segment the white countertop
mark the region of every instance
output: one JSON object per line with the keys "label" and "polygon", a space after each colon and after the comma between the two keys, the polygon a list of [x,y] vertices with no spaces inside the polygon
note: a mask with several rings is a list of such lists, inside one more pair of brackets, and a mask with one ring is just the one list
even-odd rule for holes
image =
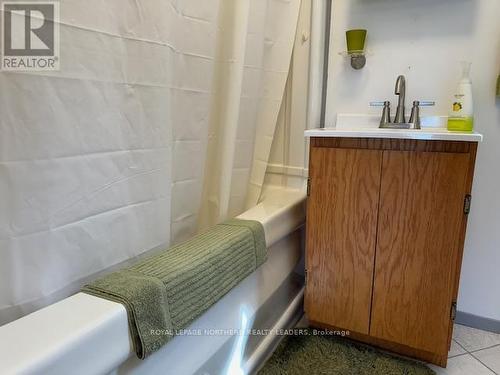
{"label": "white countertop", "polygon": [[481,142],[483,138],[481,134],[474,132],[454,132],[446,130],[446,116],[432,116],[422,117],[422,129],[382,129],[378,128],[379,116],[369,115],[345,114],[339,114],[337,117],[336,126],[306,130],[304,134],[307,137],[326,137],[371,138],[405,139],[426,140],[460,141],[477,142]]}
{"label": "white countertop", "polygon": [[362,138],[381,138],[404,139],[429,140],[462,141],[477,142],[481,142],[483,137],[481,134],[473,132],[452,132],[442,128],[422,129],[418,130],[414,129],[388,129],[358,128],[356,129],[319,128],[307,130],[304,133],[306,137],[339,137]]}

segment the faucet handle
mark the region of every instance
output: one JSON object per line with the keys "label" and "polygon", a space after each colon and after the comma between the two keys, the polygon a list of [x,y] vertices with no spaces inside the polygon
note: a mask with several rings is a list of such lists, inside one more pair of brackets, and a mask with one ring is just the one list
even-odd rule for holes
{"label": "faucet handle", "polygon": [[416,129],[421,129],[420,112],[419,107],[422,106],[434,106],[436,102],[432,101],[414,101],[409,122],[411,124],[413,124],[413,128]]}
{"label": "faucet handle", "polygon": [[415,103],[415,102],[418,104],[416,105],[423,106],[433,106],[435,105],[435,101],[418,101],[414,101],[414,105]]}
{"label": "faucet handle", "polygon": [[370,106],[375,106],[379,107],[382,106],[384,107],[382,113],[382,115],[380,121],[380,127],[382,127],[387,124],[391,122],[390,117],[390,101],[378,101],[374,102],[370,102]]}
{"label": "faucet handle", "polygon": [[390,104],[392,103],[387,100],[382,100],[380,101],[370,102],[370,107],[383,107],[387,105],[392,105]]}

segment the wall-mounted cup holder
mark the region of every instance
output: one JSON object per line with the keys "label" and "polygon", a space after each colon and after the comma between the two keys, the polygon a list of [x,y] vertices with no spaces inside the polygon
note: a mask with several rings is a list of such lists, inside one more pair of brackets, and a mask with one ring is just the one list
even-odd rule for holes
{"label": "wall-mounted cup holder", "polygon": [[354,69],[358,70],[362,68],[366,65],[365,43],[367,32],[367,30],[363,29],[353,29],[346,31],[346,36],[347,54],[350,58],[350,64]]}

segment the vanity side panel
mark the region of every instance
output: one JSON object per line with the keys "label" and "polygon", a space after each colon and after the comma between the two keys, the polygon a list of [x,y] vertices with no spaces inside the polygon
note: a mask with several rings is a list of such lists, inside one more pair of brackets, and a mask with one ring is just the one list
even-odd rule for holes
{"label": "vanity side panel", "polygon": [[[462,227],[459,240],[457,254],[455,261],[456,266],[454,270],[453,300],[457,301],[458,296],[460,279],[464,248],[467,225],[468,219],[468,215],[464,213],[462,216],[462,220],[461,225]],[[470,152],[468,172],[465,184],[465,194],[472,195],[472,189],[478,143],[474,142],[470,142]],[[453,331],[453,321],[451,321],[449,329],[448,340],[448,349],[451,347],[451,343]]]}

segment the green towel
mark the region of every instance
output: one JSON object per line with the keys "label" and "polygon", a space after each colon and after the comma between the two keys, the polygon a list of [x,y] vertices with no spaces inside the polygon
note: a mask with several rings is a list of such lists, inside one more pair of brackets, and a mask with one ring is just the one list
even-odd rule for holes
{"label": "green towel", "polygon": [[264,231],[261,223],[256,221],[233,219],[217,225],[185,242],[144,260],[129,268],[112,273],[83,287],[83,292],[121,303],[126,307],[130,332],[137,356],[143,359],[163,346],[177,331],[185,328],[214,304],[265,261],[267,257]]}

